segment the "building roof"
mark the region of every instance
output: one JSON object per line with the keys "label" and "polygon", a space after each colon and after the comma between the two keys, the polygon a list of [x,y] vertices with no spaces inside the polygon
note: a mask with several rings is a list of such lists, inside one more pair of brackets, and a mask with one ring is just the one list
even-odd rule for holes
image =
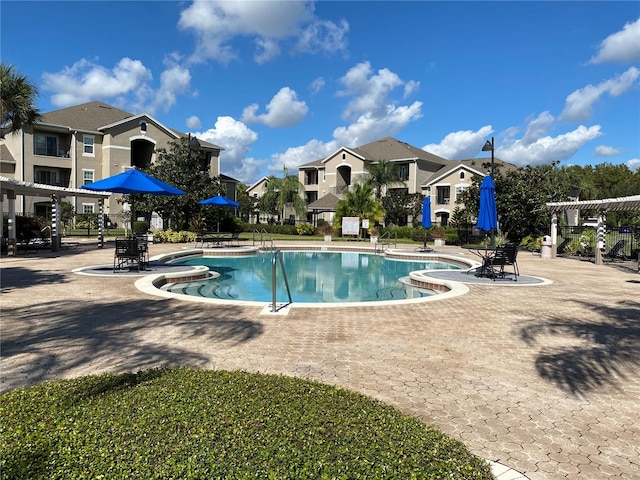
{"label": "building roof", "polygon": [[308,210],[316,210],[335,211],[340,198],[334,194],[329,193],[324,196],[313,202],[308,205]]}
{"label": "building roof", "polygon": [[16,164],[16,160],[15,159],[9,150],[4,143],[0,145],[0,162],[5,163],[12,164]]}
{"label": "building roof", "polygon": [[38,123],[65,126],[75,129],[86,131],[96,131],[101,127],[115,123],[134,116],[134,114],[125,111],[98,101],[94,101],[45,113],[39,119]]}
{"label": "building roof", "polygon": [[447,165],[450,161],[403,142],[391,137],[385,137],[385,138],[351,149],[354,152],[371,161],[414,159],[419,159],[428,161],[442,165]]}

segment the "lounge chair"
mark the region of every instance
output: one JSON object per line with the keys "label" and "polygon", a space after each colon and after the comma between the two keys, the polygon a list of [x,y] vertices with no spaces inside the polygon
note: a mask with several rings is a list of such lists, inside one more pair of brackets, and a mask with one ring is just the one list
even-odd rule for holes
{"label": "lounge chair", "polygon": [[622,260],[627,260],[627,258],[623,251],[627,241],[623,239],[618,241],[603,257],[608,258],[613,261],[617,259]]}
{"label": "lounge chair", "polygon": [[490,260],[490,267],[492,271],[492,276],[495,282],[496,277],[505,278],[506,273],[505,267],[513,267],[514,280],[517,281],[519,273],[517,262],[518,245],[514,244],[506,244],[505,246],[496,248],[494,256]]}

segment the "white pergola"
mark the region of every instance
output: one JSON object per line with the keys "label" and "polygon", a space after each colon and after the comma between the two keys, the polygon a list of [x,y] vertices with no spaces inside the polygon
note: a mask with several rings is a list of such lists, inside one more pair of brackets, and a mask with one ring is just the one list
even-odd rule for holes
{"label": "white pergola", "polygon": [[[59,226],[60,222],[60,200],[65,197],[72,196],[81,196],[97,198],[99,203],[100,225],[102,225],[102,220],[104,199],[110,196],[111,192],[95,192],[83,189],[61,187],[18,180],[0,176],[0,210],[4,215],[4,201],[6,196],[8,203],[8,225],[7,240],[8,256],[15,256],[17,242],[15,224],[15,203],[17,195],[47,197],[51,198],[52,206],[52,226],[51,245],[52,251],[57,251],[60,244]],[[98,243],[99,247],[103,246],[102,228],[100,228]],[[4,234],[0,228],[0,241]]]}
{"label": "white pergola", "polygon": [[605,214],[610,211],[640,211],[640,195],[631,196],[596,200],[557,202],[546,203],[546,208],[552,212],[551,228],[552,258],[555,258],[557,253],[557,214],[562,211],[581,209],[593,211],[597,212],[598,223],[597,228],[597,247],[595,253],[595,264],[603,264],[602,251],[604,244],[605,220]]}

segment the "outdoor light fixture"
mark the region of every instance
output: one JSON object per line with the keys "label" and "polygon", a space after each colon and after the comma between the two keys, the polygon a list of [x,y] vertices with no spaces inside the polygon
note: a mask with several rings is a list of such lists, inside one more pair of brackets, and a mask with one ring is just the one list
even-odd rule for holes
{"label": "outdoor light fixture", "polygon": [[493,179],[494,173],[494,137],[492,137],[490,142],[488,139],[485,144],[482,148],[482,151],[491,151],[491,175]]}

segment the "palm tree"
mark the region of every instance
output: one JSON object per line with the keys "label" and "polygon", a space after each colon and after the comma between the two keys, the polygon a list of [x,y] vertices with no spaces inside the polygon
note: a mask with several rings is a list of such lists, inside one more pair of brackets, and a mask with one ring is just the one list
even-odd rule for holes
{"label": "palm tree", "polygon": [[0,111],[0,137],[4,137],[5,131],[12,133],[20,130],[25,126],[31,126],[40,118],[40,112],[34,106],[38,91],[36,87],[28,80],[26,76],[21,75],[15,70],[13,66],[2,63],[0,66],[0,96],[1,100]]}
{"label": "palm tree", "polygon": [[283,220],[285,216],[285,207],[291,205],[298,216],[302,216],[306,214],[307,209],[305,200],[299,194],[300,191],[304,191],[304,186],[299,181],[297,175],[288,175],[286,166],[283,171],[283,177],[279,178],[274,176],[269,176],[266,185],[266,190],[260,200],[261,209],[267,213],[280,215]]}
{"label": "palm tree", "polygon": [[375,198],[378,199],[382,198],[382,188],[395,184],[401,183],[398,174],[398,165],[387,160],[382,160],[375,163],[369,163],[366,167],[368,173],[366,179],[368,183],[372,184],[375,190]]}
{"label": "palm tree", "polygon": [[343,198],[337,203],[336,210],[335,221],[338,225],[343,217],[358,217],[361,219],[368,219],[371,225],[378,224],[384,215],[384,210],[380,200],[373,197],[373,184],[366,183],[356,183],[352,189],[345,193]]}

